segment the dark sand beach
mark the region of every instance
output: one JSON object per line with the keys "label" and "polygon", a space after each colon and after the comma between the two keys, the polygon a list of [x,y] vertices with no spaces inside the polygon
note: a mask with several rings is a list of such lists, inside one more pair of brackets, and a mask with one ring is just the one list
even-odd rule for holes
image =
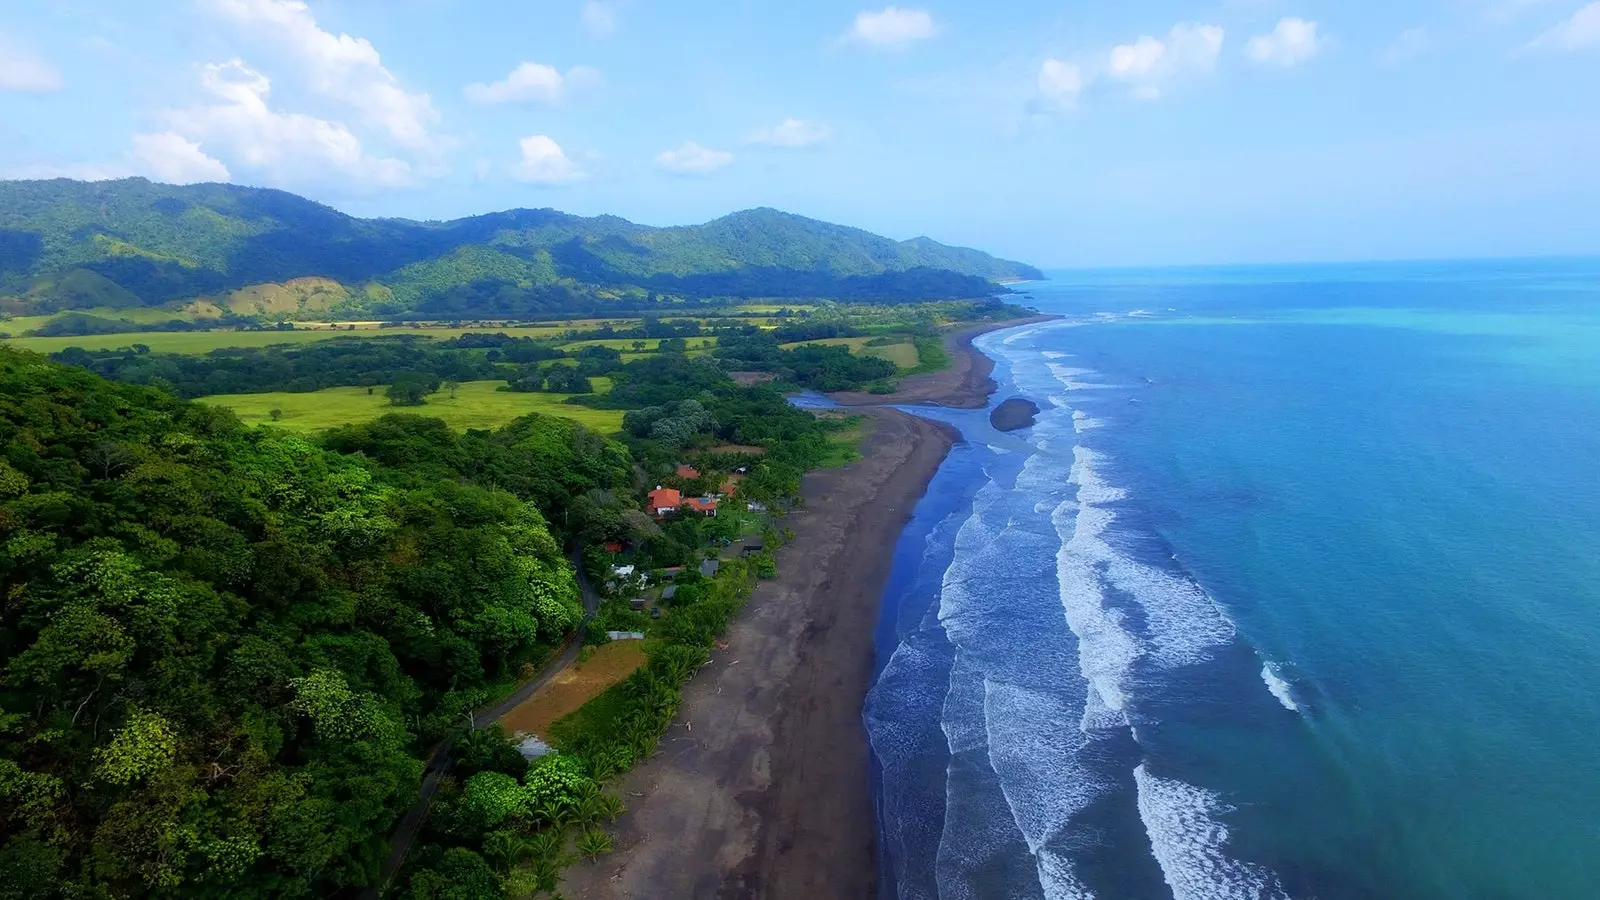
{"label": "dark sand beach", "polygon": [[[874,421],[860,460],[844,468],[811,472],[804,481],[805,509],[786,520],[796,539],[778,552],[779,578],[761,585],[707,666],[687,687],[677,722],[670,728],[657,755],[618,783],[629,810],[619,821],[614,853],[569,868],[561,889],[568,898],[868,898],[876,895],[875,818],[869,784],[869,751],[860,711],[871,680],[880,601],[899,534],[959,434],[943,425],[887,409],[863,409]],[[994,386],[989,376],[993,363],[970,346],[977,334],[1023,323],[1007,322],[966,329],[947,338],[954,365],[946,371],[907,378],[896,395],[839,395],[849,405],[926,402],[981,408]]]}

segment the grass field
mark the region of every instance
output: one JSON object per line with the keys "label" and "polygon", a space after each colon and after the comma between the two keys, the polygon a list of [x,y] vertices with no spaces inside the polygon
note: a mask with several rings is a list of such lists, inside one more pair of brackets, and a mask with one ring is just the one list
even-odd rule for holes
{"label": "grass field", "polygon": [[871,337],[850,337],[800,342],[781,345],[786,349],[809,345],[838,346],[848,347],[852,354],[872,356],[888,360],[902,369],[916,368],[920,361],[916,346],[908,340],[904,343],[872,347],[866,346],[867,342],[875,339]]}
{"label": "grass field", "polygon": [[624,679],[646,662],[643,642],[635,640],[609,642],[593,649],[591,657],[564,671],[500,720],[509,734],[532,733],[543,739],[549,739],[549,728],[552,723],[576,711],[593,698]]}
{"label": "grass field", "polygon": [[197,355],[224,348],[313,343],[339,337],[369,338],[405,334],[418,334],[444,340],[471,333],[503,333],[513,337],[547,338],[566,333],[569,329],[564,325],[512,328],[411,328],[361,329],[353,331],[323,330],[266,331],[139,332],[88,336],[11,338],[4,342],[14,347],[49,354],[72,346],[90,350],[127,348],[141,343],[153,351]]}
{"label": "grass field", "polygon": [[[600,339],[584,340],[562,345],[561,349],[571,352],[594,346],[601,346],[622,351],[633,351],[636,343],[642,345],[645,351],[653,352],[658,350],[662,339],[622,339]],[[717,346],[718,339],[714,337],[694,337],[685,339],[687,347],[692,350]]]}
{"label": "grass field", "polygon": [[[231,408],[246,424],[268,424],[294,431],[315,431],[342,425],[370,421],[390,413],[405,413],[439,418],[457,430],[495,428],[532,412],[573,420],[605,435],[621,430],[622,411],[595,410],[562,402],[571,395],[498,391],[505,383],[497,380],[461,383],[455,398],[442,391],[429,397],[425,405],[418,407],[396,407],[389,404],[381,386],[369,395],[365,387],[342,387],[307,393],[278,392],[200,397],[200,402]],[[606,392],[611,387],[609,379],[592,378],[596,391]],[[281,411],[281,418],[275,422],[270,416],[273,408]]]}

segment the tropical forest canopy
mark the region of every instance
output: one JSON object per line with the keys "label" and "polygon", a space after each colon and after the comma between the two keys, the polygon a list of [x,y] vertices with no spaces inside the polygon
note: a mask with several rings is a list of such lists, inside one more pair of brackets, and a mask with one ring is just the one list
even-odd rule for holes
{"label": "tropical forest canopy", "polygon": [[95,184],[68,180],[0,182],[0,308],[15,315],[164,306],[185,317],[446,317],[605,313],[753,298],[821,298],[864,302],[982,298],[1001,291],[999,281],[1042,277],[1030,266],[921,238],[898,242],[862,231],[767,209],[746,210],[699,226],[652,228],[609,216],[584,218],[550,210],[514,210],[447,222],[357,219],[287,192],[216,184],[179,187],[129,179]]}

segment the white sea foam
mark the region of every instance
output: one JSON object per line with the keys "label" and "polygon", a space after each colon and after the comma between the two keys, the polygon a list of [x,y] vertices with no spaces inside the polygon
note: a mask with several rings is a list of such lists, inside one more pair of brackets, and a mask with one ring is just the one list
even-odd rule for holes
{"label": "white sea foam", "polygon": [[1077,433],[1081,434],[1087,431],[1103,427],[1107,424],[1102,420],[1094,418],[1086,411],[1082,409],[1074,409],[1073,414],[1074,429]]}
{"label": "white sea foam", "polygon": [[1071,358],[1069,354],[1063,352],[1047,350],[1041,352],[1041,356],[1047,359],[1054,360],[1067,358]]}
{"label": "white sea foam", "polygon": [[1072,819],[1112,787],[1080,764],[1079,755],[1089,741],[1071,728],[1063,696],[985,679],[985,717],[992,763],[1017,827],[1035,858],[1040,881],[1048,900],[1089,900],[1094,896],[1079,879],[1069,855],[1061,851]]}
{"label": "white sea foam", "polygon": [[1294,697],[1291,685],[1280,675],[1275,666],[1270,661],[1263,665],[1261,675],[1268,689],[1277,700],[1288,710],[1294,712],[1299,712],[1299,707]]}
{"label": "white sea foam", "polygon": [[1107,385],[1082,380],[1082,376],[1096,375],[1095,370],[1071,367],[1052,361],[1048,366],[1051,372],[1064,388],[1070,391],[1105,389]]}
{"label": "white sea foam", "polygon": [[1176,900],[1288,900],[1277,876],[1265,867],[1232,859],[1226,852],[1229,833],[1218,817],[1230,811],[1215,793],[1178,780],[1153,776],[1142,763],[1134,772],[1138,796],[1138,807],[1155,857]]}

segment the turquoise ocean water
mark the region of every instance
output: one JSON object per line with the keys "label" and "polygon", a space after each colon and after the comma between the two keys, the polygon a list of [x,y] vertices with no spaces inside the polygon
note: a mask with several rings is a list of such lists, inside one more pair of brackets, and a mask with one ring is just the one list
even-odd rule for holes
{"label": "turquoise ocean water", "polygon": [[1067,321],[991,334],[978,345],[997,360],[998,399],[1022,395],[1048,408],[1031,430],[1000,436],[981,413],[940,412],[968,438],[947,460],[899,544],[880,631],[880,674],[864,713],[876,756],[885,894],[908,898],[1589,898],[1600,896],[1600,390],[1600,260],[1061,274],[1020,288],[1028,303]]}

